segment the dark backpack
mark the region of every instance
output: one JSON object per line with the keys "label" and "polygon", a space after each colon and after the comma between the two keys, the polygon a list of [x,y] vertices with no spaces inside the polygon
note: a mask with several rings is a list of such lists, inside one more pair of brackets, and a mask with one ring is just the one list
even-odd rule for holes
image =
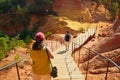
{"label": "dark backpack", "polygon": [[71,37],[70,34],[65,34],[65,41],[69,41]]}

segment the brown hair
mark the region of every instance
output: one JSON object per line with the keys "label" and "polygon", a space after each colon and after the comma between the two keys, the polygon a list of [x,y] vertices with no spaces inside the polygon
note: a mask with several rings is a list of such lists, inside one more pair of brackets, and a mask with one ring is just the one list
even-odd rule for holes
{"label": "brown hair", "polygon": [[41,50],[43,48],[42,41],[38,41],[34,42],[34,43],[32,47],[33,50]]}

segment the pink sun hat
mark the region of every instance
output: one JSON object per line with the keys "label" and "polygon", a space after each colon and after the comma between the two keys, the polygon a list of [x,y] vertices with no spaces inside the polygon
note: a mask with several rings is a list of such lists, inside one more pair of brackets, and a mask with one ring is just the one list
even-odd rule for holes
{"label": "pink sun hat", "polygon": [[40,41],[44,39],[45,37],[43,33],[41,32],[39,32],[35,34],[34,39],[36,40],[40,40]]}

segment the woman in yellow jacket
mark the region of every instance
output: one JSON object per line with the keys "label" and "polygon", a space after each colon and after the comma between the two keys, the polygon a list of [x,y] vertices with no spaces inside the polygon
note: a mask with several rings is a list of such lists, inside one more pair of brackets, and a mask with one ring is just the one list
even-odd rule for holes
{"label": "woman in yellow jacket", "polygon": [[36,32],[35,38],[34,36],[35,41],[32,46],[32,48],[30,52],[30,56],[32,59],[32,68],[33,76],[33,80],[51,80],[51,75],[50,77],[51,70],[51,66],[50,62],[48,58],[49,58],[53,59],[54,57],[52,51],[47,47],[43,45],[43,42],[45,38],[44,34],[42,32],[38,32],[37,34]]}

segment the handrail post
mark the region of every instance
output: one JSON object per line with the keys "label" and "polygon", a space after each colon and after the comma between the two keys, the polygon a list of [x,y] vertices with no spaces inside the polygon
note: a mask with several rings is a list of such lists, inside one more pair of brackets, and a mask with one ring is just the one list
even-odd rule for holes
{"label": "handrail post", "polygon": [[56,51],[57,49],[57,38],[56,40]]}
{"label": "handrail post", "polygon": [[107,68],[106,73],[105,80],[107,80],[108,73],[109,67],[109,62],[110,64],[109,59],[107,63]]}
{"label": "handrail post", "polygon": [[51,49],[53,52],[53,42],[51,40]]}
{"label": "handrail post", "polygon": [[88,60],[87,64],[86,75],[85,80],[87,80],[88,74],[89,64],[90,52],[90,48],[89,50]]}
{"label": "handrail post", "polygon": [[82,45],[83,43],[83,36],[82,34],[81,43]]}
{"label": "handrail post", "polygon": [[16,71],[17,69],[18,80],[20,80],[20,78],[18,66],[16,62]]}
{"label": "handrail post", "polygon": [[72,53],[73,51],[73,41],[72,43]]}
{"label": "handrail post", "polygon": [[79,52],[78,61],[78,66],[79,68],[80,56],[80,50],[79,48]]}
{"label": "handrail post", "polygon": [[[74,47],[73,49],[74,51],[75,52],[75,45],[76,45],[75,42],[73,47]],[[73,55],[75,60],[75,53],[74,54]]]}

